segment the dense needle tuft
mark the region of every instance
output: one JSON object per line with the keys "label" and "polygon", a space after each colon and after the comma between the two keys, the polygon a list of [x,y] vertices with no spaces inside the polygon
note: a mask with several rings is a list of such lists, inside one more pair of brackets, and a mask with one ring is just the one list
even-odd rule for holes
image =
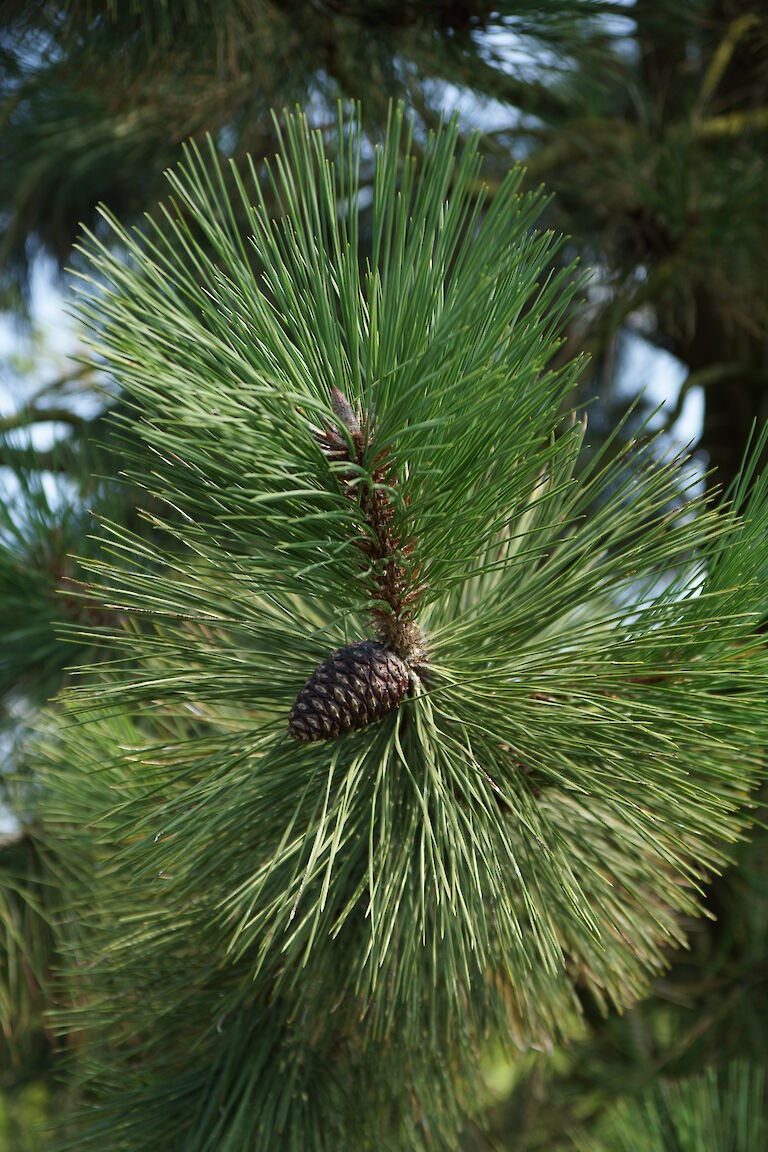
{"label": "dense needle tuft", "polygon": [[[512,172],[484,203],[477,141],[459,152],[456,121],[419,143],[396,109],[384,142],[372,150],[356,124],[331,134],[332,152],[301,116],[286,118],[278,161],[255,183],[190,149],[184,167],[170,175],[175,202],[136,238],[113,222],[114,248],[92,236],[82,313],[94,329],[99,363],[121,383],[134,447],[125,471],[146,489],[154,531],[149,538],[105,522],[107,556],[88,562],[104,606],[131,621],[116,637],[120,658],[67,698],[85,722],[58,726],[34,770],[60,872],[66,878],[60,1028],[70,1031],[88,1099],[70,1147],[136,1152],[170,1152],[308,1149],[312,1152],[425,1152],[458,1147],[459,1109],[481,1097],[475,1076],[486,1052],[547,1047],[579,1031],[587,1008],[607,1014],[643,996],[696,909],[707,877],[723,868],[750,818],[741,811],[766,762],[768,477],[755,474],[767,440],[760,440],[724,510],[701,492],[701,477],[657,443],[584,445],[585,423],[570,417],[579,364],[551,363],[576,280],[568,267],[551,275],[557,242],[535,228],[541,198],[520,194],[521,173]],[[362,225],[359,177],[373,165],[370,208]],[[325,651],[331,652],[302,689],[289,719],[286,705]],[[320,741],[359,728],[354,740]]]}
{"label": "dense needle tuft", "polygon": [[293,738],[305,742],[335,737],[347,732],[362,728],[380,719],[400,704],[410,688],[408,668],[397,655],[378,642],[367,640],[335,650],[315,671],[301,690],[290,713],[289,732]]}

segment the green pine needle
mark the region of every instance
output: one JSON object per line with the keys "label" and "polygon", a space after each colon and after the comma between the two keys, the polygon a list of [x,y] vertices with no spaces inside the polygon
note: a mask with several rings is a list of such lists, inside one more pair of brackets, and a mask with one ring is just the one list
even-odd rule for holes
{"label": "green pine needle", "polygon": [[[578,364],[551,370],[564,310],[575,289],[571,272],[549,275],[557,240],[535,230],[542,197],[520,195],[517,171],[484,203],[476,141],[459,153],[455,122],[431,136],[420,165],[410,156],[411,128],[398,108],[376,157],[370,238],[359,227],[360,124],[340,122],[332,158],[301,114],[284,118],[276,161],[244,177],[190,146],[160,224],[131,234],[105,213],[110,240],[88,237],[81,309],[97,356],[127,396],[129,429],[148,449],[126,460],[127,475],[147,493],[151,537],[104,522],[102,557],[87,562],[99,601],[127,622],[113,642],[121,652],[68,699],[81,724],[53,725],[41,748],[47,826],[55,839],[72,911],[63,1030],[80,1035],[86,1110],[71,1147],[162,1148],[217,1152],[247,1148],[426,1148],[454,1142],[461,1109],[477,1103],[475,1068],[485,1038],[522,1044],[575,1031],[584,994],[619,1008],[641,995],[672,944],[685,942],[679,915],[696,913],[701,890],[749,825],[744,809],[762,762],[766,730],[766,480],[749,473],[729,506],[697,496],[685,459],[635,444],[579,462],[586,426],[570,412]],[[355,468],[357,490],[376,482],[392,505],[394,538],[415,543],[396,559],[411,573],[427,659],[408,699],[382,722],[333,741],[297,746],[286,734],[291,701],[330,650],[372,634],[371,601],[382,576],[359,545],[369,526],[309,427],[333,425],[333,386],[375,420],[374,446]],[[390,448],[388,482],[375,481],[375,450]]]}
{"label": "green pine needle", "polygon": [[661,1082],[639,1099],[623,1101],[613,1107],[593,1135],[579,1137],[576,1142],[579,1152],[762,1152],[768,1141],[768,1109],[766,1105],[764,1069],[736,1061],[720,1072],[712,1068],[705,1074],[678,1082]]}

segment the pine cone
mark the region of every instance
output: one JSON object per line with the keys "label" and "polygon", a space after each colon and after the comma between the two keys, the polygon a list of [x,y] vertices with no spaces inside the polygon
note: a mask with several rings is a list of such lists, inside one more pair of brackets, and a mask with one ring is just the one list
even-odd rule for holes
{"label": "pine cone", "polygon": [[367,640],[335,650],[314,672],[299,693],[290,713],[289,732],[293,738],[305,742],[336,737],[345,732],[359,729],[381,718],[401,703],[409,688],[409,674],[406,666],[396,654],[379,642]]}

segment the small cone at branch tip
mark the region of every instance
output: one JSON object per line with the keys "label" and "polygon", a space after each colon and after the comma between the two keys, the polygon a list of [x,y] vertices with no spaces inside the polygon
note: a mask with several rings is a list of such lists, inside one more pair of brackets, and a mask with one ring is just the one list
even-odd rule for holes
{"label": "small cone at branch tip", "polygon": [[366,640],[335,650],[319,665],[298,694],[289,716],[289,735],[302,743],[337,737],[346,732],[357,730],[380,719],[399,705],[408,693],[410,686],[410,675],[407,665],[391,650],[377,641]]}

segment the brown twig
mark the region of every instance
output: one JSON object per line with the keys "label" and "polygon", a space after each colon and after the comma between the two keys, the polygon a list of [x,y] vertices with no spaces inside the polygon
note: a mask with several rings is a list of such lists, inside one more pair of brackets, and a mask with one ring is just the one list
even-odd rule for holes
{"label": "brown twig", "polygon": [[[416,665],[423,656],[421,632],[414,620],[415,603],[425,586],[419,582],[419,567],[407,562],[415,547],[413,538],[406,538],[394,525],[394,507],[387,491],[396,488],[397,478],[389,463],[390,448],[386,447],[373,456],[369,480],[362,480],[357,472],[342,473],[342,482],[348,496],[358,502],[365,518],[368,529],[356,543],[370,563],[376,587],[372,594],[372,614],[382,642],[404,660]],[[321,429],[309,425],[325,456],[332,461],[347,460],[361,467],[365,456],[373,451],[373,424],[358,405],[355,411],[337,387],[333,387],[331,397],[331,405],[340,427]]]}

